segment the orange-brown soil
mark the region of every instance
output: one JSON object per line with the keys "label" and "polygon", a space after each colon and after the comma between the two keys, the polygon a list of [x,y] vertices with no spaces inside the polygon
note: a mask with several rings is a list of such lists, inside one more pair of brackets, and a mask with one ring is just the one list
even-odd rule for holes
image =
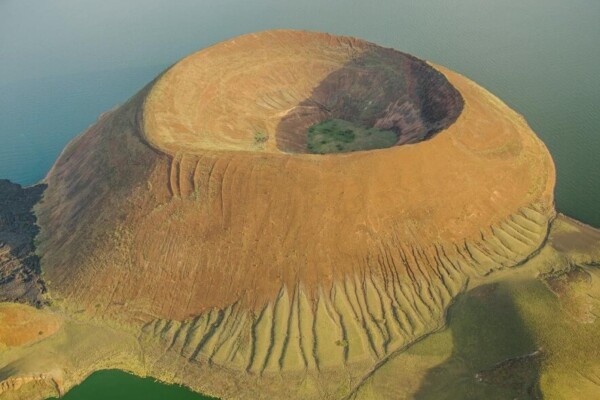
{"label": "orange-brown soil", "polygon": [[60,318],[50,312],[38,310],[30,306],[12,303],[0,303],[0,348],[6,346],[10,347],[17,346],[21,346],[39,340],[43,339],[55,333],[60,328]]}

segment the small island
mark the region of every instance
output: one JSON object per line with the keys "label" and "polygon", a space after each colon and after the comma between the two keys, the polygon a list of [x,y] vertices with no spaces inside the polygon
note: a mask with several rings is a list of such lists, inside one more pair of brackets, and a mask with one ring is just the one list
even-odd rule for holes
{"label": "small island", "polygon": [[360,39],[305,31],[277,30],[244,35],[198,51],[170,67],[122,106],[104,114],[66,147],[40,186],[26,188],[0,180],[0,399],[43,399],[62,395],[97,370],[118,369],[176,384],[222,399],[359,399],[516,398],[572,398],[574,387],[587,399],[598,393],[600,366],[600,231],[558,213],[554,206],[555,169],[550,154],[523,117],[476,83],[446,68]]}

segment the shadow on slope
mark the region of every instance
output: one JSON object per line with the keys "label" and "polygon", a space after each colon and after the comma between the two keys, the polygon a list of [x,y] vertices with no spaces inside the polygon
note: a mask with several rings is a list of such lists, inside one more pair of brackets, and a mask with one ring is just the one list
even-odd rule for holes
{"label": "shadow on slope", "polygon": [[452,334],[453,348],[451,355],[444,363],[428,371],[415,397],[417,399],[521,399],[542,399],[539,382],[542,354],[523,321],[506,284],[488,284],[474,289],[459,297],[449,311],[449,328]]}
{"label": "shadow on slope", "polygon": [[33,211],[33,207],[41,198],[47,185],[41,184],[24,188],[7,180],[0,180],[0,301],[7,301],[25,303],[40,307],[43,302],[42,295],[45,289],[41,276],[39,257],[35,253],[34,237],[39,233],[36,216]]}
{"label": "shadow on slope", "polygon": [[[282,151],[296,153],[310,153],[343,152],[373,149],[420,142],[429,139],[455,122],[463,109],[464,102],[461,95],[450,83],[442,73],[436,70],[424,61],[404,53],[388,48],[373,47],[352,59],[340,68],[331,73],[314,88],[312,95],[290,110],[277,127],[276,135],[277,147]],[[309,128],[316,124],[332,120],[337,120],[353,126],[357,131],[374,129],[396,133],[397,138],[386,145],[374,145],[367,140],[358,146],[317,151],[307,141]]]}

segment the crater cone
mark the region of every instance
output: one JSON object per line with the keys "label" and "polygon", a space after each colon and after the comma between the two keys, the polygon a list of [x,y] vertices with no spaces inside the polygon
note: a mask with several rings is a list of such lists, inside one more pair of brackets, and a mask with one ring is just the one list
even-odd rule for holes
{"label": "crater cone", "polygon": [[[333,393],[341,380],[357,381],[393,353],[444,325],[445,310],[469,279],[521,264],[541,247],[555,213],[553,205],[554,169],[550,155],[522,117],[480,86],[455,72],[358,39],[298,31],[270,31],[238,37],[203,50],[178,62],[117,110],[106,114],[67,147],[46,178],[47,188],[37,209],[41,263],[50,293],[67,308],[135,331],[149,365],[171,362],[184,372],[176,380],[221,396],[239,397],[241,393],[281,394],[282,377],[314,380],[324,393]],[[391,147],[372,150],[309,155],[308,131],[313,125],[339,119],[365,130],[388,130],[396,135]],[[319,398],[304,387],[305,392],[287,392],[290,398]]]}

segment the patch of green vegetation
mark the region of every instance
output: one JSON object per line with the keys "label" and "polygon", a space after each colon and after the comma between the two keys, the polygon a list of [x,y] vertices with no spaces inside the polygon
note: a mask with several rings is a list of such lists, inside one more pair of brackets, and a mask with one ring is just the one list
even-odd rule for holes
{"label": "patch of green vegetation", "polygon": [[307,148],[310,153],[321,154],[351,152],[355,151],[368,150],[391,147],[396,143],[397,139],[396,133],[390,130],[384,130],[376,128],[368,128],[357,125],[349,121],[338,119],[330,119],[312,126],[308,129],[307,142]]}
{"label": "patch of green vegetation", "polygon": [[254,134],[254,145],[260,148],[264,148],[265,144],[268,140],[268,135],[264,132],[260,131],[256,131]]}

